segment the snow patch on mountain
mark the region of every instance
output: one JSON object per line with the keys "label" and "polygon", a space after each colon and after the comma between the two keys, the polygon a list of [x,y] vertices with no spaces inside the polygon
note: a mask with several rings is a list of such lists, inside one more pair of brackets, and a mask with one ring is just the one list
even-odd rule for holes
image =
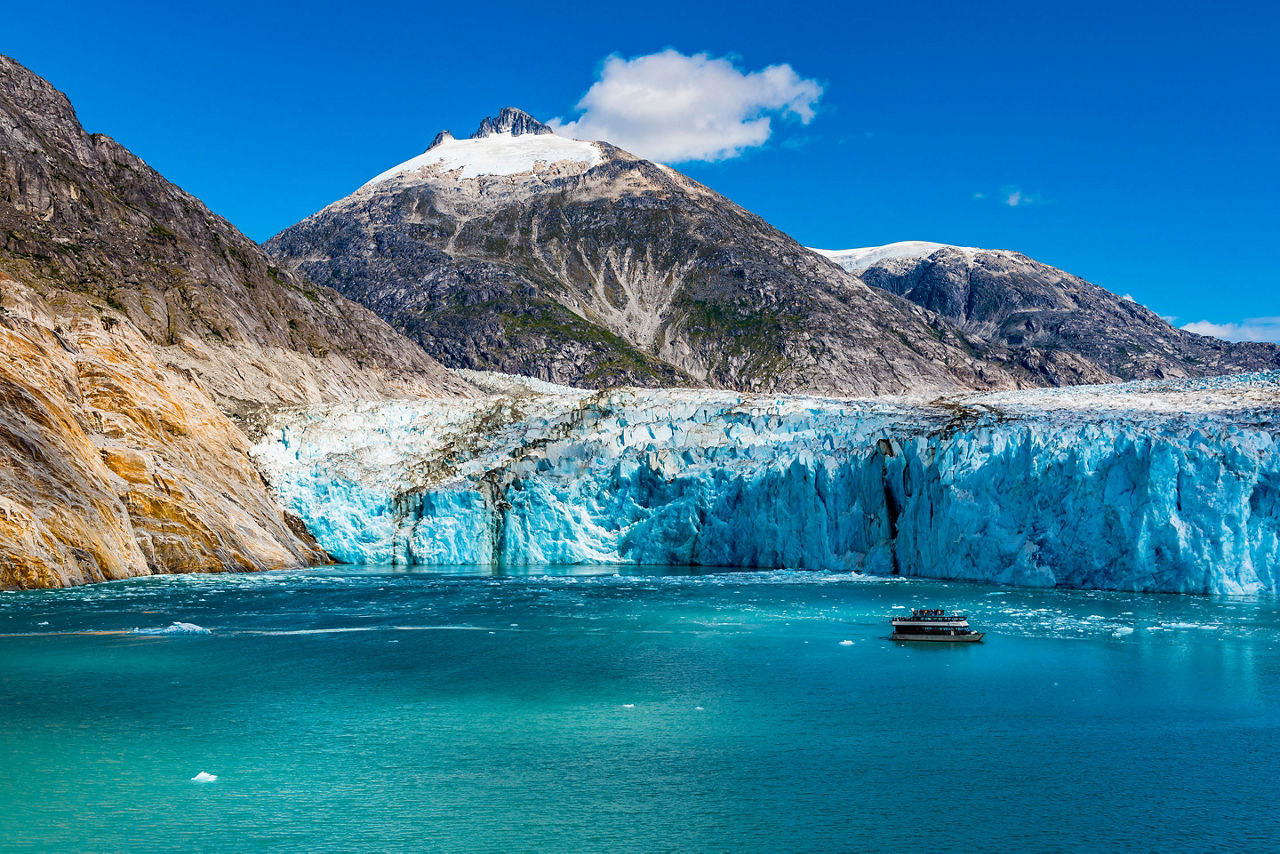
{"label": "snow patch on mountain", "polygon": [[483,137],[460,140],[444,135],[427,151],[378,175],[363,186],[369,187],[383,183],[399,176],[410,176],[421,172],[432,175],[456,173],[456,177],[467,179],[485,176],[504,176],[532,172],[537,164],[554,164],[564,162],[579,164],[582,172],[599,164],[604,157],[595,143],[567,138],[549,133],[532,133],[516,134],[504,132],[489,134]]}
{"label": "snow patch on mountain", "polygon": [[758,396],[689,389],[588,391],[514,383],[480,400],[341,405],[281,414],[253,454],[282,502],[303,519],[322,545],[341,560],[360,563],[535,565],[551,563],[676,564],[852,570],[1028,585],[1200,593],[1275,592],[1280,578],[1280,372],[1236,378],[965,395],[936,399],[848,399]]}
{"label": "snow patch on mountain", "polygon": [[926,257],[941,249],[951,249],[961,252],[971,259],[979,253],[990,251],[974,247],[966,247],[923,241],[902,241],[881,246],[836,250],[829,250],[812,248],[813,251],[828,258],[848,271],[857,273],[882,261],[900,258],[919,258]]}

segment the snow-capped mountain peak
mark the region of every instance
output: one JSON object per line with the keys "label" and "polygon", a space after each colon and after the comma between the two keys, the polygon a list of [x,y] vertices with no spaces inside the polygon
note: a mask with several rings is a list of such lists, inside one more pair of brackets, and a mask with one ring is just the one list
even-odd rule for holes
{"label": "snow-capped mountain peak", "polygon": [[595,143],[557,136],[552,129],[521,110],[509,107],[502,109],[496,117],[486,117],[471,138],[458,140],[447,130],[439,132],[425,152],[378,175],[365,184],[364,189],[400,177],[423,173],[425,177],[453,173],[459,179],[512,175],[533,172],[538,164],[573,163],[580,172],[598,165],[604,157]]}
{"label": "snow-capped mountain peak", "polygon": [[942,249],[953,249],[971,258],[980,252],[991,251],[973,247],[967,247],[924,241],[902,241],[879,246],[837,250],[811,249],[815,252],[826,257],[850,272],[858,273],[882,261],[900,258],[922,258],[927,257]]}

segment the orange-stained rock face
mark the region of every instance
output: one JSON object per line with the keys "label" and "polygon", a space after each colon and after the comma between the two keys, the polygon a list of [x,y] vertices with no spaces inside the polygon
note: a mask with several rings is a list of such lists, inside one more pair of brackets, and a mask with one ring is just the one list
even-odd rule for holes
{"label": "orange-stained rock face", "polygon": [[188,378],[160,364],[152,347],[128,322],[103,320],[89,303],[64,297],[55,311],[31,289],[0,273],[0,588],[63,586],[153,573],[269,569],[323,562],[325,556],[306,535],[292,530],[247,456],[248,443],[243,433]]}
{"label": "orange-stained rock face", "polygon": [[59,586],[157,572],[215,571],[293,566],[325,560],[297,519],[285,519],[246,456],[249,435],[279,407],[350,400],[474,394],[469,386],[365,309],[274,266],[257,245],[109,137],[83,131],[66,96],[17,62],[0,55],[0,483],[0,587]]}

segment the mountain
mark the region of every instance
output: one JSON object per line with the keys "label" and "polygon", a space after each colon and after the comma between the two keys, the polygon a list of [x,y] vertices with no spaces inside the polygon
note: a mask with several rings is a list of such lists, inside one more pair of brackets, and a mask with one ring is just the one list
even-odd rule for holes
{"label": "mountain", "polygon": [[747,390],[857,394],[997,387],[1038,381],[1025,369],[954,336],[947,323],[909,302],[877,290],[811,252],[758,217],[682,174],[604,143],[566,139],[520,110],[506,108],[464,140],[442,131],[425,153],[380,174],[345,198],[275,236],[265,245],[279,263],[366,305],[450,367],[495,370],[577,385],[700,385]]}
{"label": "mountain", "polygon": [[11,59],[0,57],[0,434],[0,587],[53,586],[159,572],[269,568],[312,563],[325,558],[298,521],[284,516],[247,457],[249,435],[267,414],[283,406],[390,397],[472,394],[471,389],[370,312],[271,263],[255,244],[108,136],[85,133],[65,95]]}
{"label": "mountain", "polygon": [[0,269],[34,286],[73,293],[100,314],[131,323],[179,370],[190,371],[226,410],[242,418],[263,404],[292,404],[462,388],[461,384],[369,312],[272,264],[259,247],[195,198],[169,182],[108,136],[84,133],[66,96],[12,60],[0,57],[0,234],[4,239]]}
{"label": "mountain", "polygon": [[1015,252],[920,242],[901,242],[884,246],[832,251],[816,250],[872,286],[907,299],[949,319],[965,334],[1011,348],[1030,349],[1044,353],[1067,352],[1087,359],[1108,375],[1124,380],[1154,378],[1201,377],[1280,368],[1280,348],[1273,344],[1231,343],[1177,329],[1149,309],[1080,278]]}

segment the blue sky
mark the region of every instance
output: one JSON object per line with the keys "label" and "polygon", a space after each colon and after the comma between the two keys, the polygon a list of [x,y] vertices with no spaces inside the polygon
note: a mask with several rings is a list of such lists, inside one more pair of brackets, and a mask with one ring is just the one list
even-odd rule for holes
{"label": "blue sky", "polygon": [[542,118],[583,119],[576,107],[615,55],[628,60],[666,50],[727,61],[744,75],[781,64],[821,90],[804,111],[759,107],[771,119],[768,139],[725,159],[679,163],[679,168],[759,214],[808,245],[841,248],[915,239],[1019,250],[1134,298],[1178,322],[1246,323],[1254,335],[1280,339],[1280,279],[1275,260],[1280,225],[1276,43],[1280,43],[1280,4],[1078,3],[657,3],[620,5],[546,2],[400,3],[269,4],[29,3],[7,10],[0,48],[69,93],[87,130],[109,133],[259,241],[347,193],[373,175],[420,152],[441,127],[465,134],[502,105],[519,106]]}

